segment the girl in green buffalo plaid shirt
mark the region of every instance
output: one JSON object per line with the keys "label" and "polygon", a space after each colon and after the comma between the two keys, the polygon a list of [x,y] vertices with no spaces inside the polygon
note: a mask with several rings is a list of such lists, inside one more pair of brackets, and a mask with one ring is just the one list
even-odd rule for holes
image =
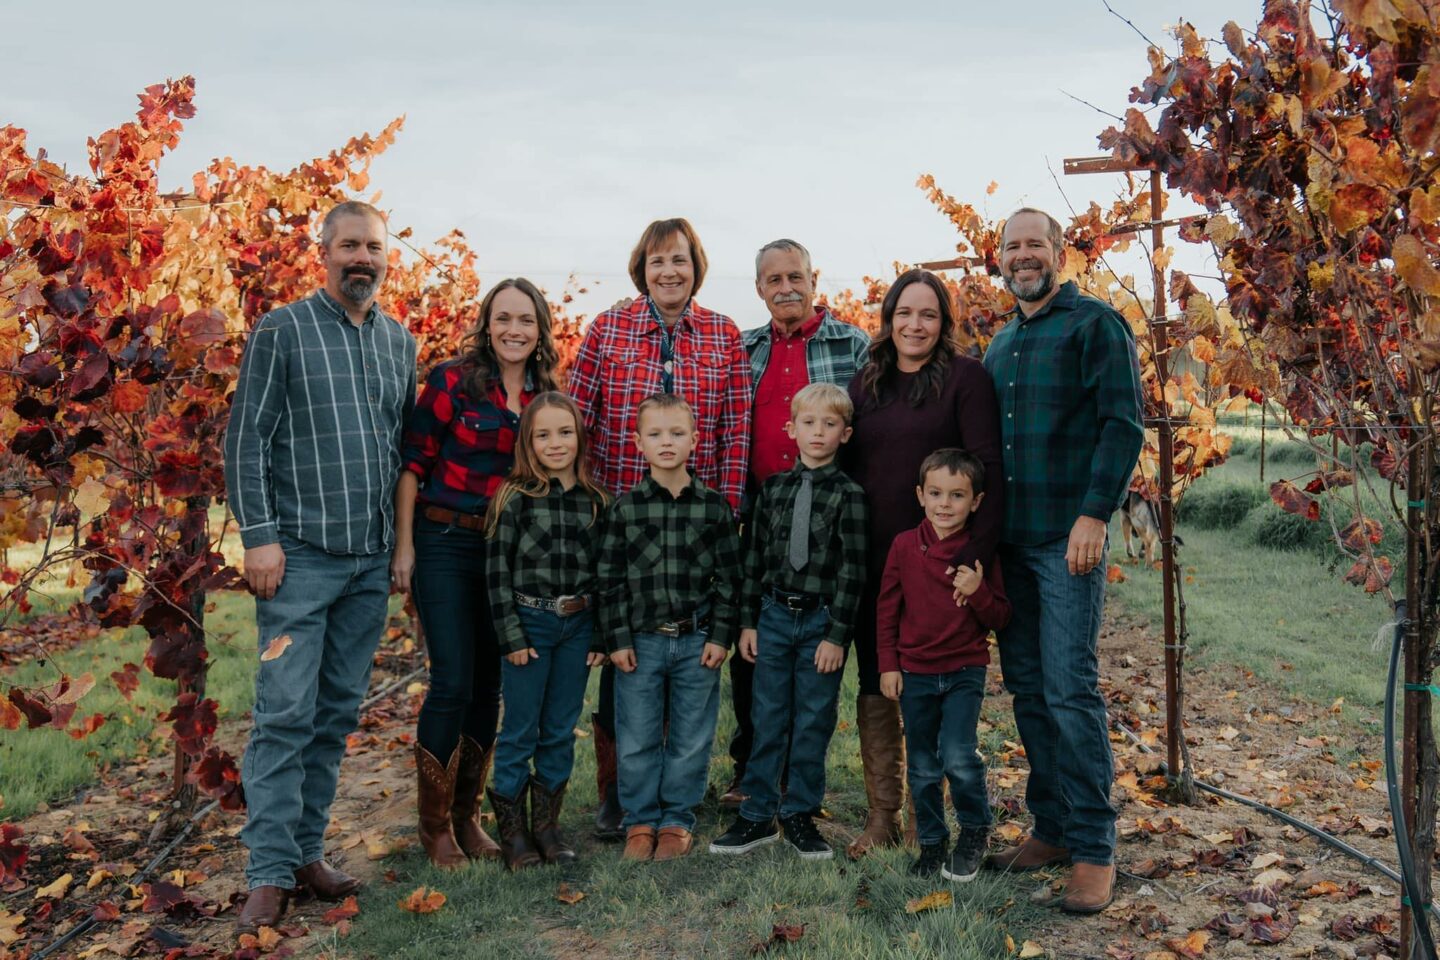
{"label": "girl in green buffalo plaid shirt", "polygon": [[[560,392],[545,392],[534,398],[520,419],[513,471],[491,501],[487,522],[489,599],[500,648],[504,716],[494,752],[494,776],[489,798],[497,816],[503,856],[512,871],[545,862],[572,862],[577,856],[558,831],[558,816],[573,765],[574,729],[581,711],[589,670],[606,659],[592,626],[592,609],[597,591],[596,559],[608,495],[591,479],[580,412],[574,401]],[[526,816],[527,792],[531,808]]]}

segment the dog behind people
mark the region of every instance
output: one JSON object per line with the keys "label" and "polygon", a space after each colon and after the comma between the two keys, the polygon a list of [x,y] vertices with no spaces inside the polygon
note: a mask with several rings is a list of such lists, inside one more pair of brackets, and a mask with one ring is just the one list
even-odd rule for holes
{"label": "dog behind people", "polygon": [[[1121,519],[1127,558],[1138,558],[1131,537],[1138,537],[1146,562],[1154,565],[1159,558],[1161,535],[1160,515],[1157,505],[1136,491],[1130,490],[1121,508]],[[1176,548],[1183,547],[1183,540],[1177,534],[1173,537]]]}

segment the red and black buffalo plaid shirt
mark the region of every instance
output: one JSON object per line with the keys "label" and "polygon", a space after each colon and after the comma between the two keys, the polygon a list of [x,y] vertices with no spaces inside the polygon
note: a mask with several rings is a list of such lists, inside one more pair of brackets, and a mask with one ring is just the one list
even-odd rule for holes
{"label": "red and black buffalo plaid shirt", "polygon": [[[634,488],[648,473],[647,464],[633,442],[636,411],[642,400],[663,390],[665,331],[648,297],[640,297],[626,307],[600,313],[589,326],[568,379],[568,390],[584,413],[586,433],[592,444],[592,463],[598,483],[618,496]],[[723,494],[733,510],[738,509],[745,482],[748,457],[752,370],[738,328],[731,319],[692,302],[670,332],[672,391],[684,397],[695,413],[698,442],[690,464],[699,481]]]}
{"label": "red and black buffalo plaid shirt", "polygon": [[[415,474],[420,480],[419,502],[470,514],[484,514],[490,499],[511,470],[519,416],[506,407],[507,397],[498,378],[491,381],[483,398],[472,398],[464,389],[465,368],[459,359],[438,364],[428,376],[404,431],[402,453],[403,468]],[[528,386],[521,394],[522,408],[534,396]]]}

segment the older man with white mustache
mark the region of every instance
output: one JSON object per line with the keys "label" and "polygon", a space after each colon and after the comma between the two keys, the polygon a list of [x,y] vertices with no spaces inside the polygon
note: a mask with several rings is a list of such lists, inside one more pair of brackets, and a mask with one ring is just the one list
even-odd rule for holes
{"label": "older man with white mustache", "polygon": [[[794,394],[810,383],[830,383],[845,388],[866,360],[871,339],[862,329],[835,318],[826,307],[815,305],[815,274],[808,249],[792,239],[778,239],[763,246],[756,255],[756,290],[770,313],[770,322],[746,331],[742,337],[751,361],[753,385],[751,455],[746,491],[752,499],[768,476],[794,467],[798,454],[797,443],[784,432]],[[737,656],[730,659],[732,700],[737,726],[729,751],[734,762],[734,777],[720,800],[725,806],[738,807],[744,798],[740,789],[753,741],[752,694],[754,665]]]}

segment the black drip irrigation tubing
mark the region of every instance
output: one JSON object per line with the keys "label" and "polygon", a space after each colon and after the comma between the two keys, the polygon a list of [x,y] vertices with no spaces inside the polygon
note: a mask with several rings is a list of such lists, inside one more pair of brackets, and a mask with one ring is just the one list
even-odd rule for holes
{"label": "black drip irrigation tubing", "polygon": [[[197,823],[219,807],[219,800],[212,800],[189,818],[174,838],[135,876],[125,881],[133,886],[137,886],[151,876],[158,868],[190,834]],[[100,923],[92,915],[88,916],[46,947],[34,955],[35,960],[43,960]],[[402,685],[420,677],[426,672],[425,667],[420,667],[386,685],[361,703],[359,708],[362,712],[387,696]]]}
{"label": "black drip irrigation tubing", "polygon": [[[1404,888],[1404,879],[1400,873],[1383,861],[1364,853],[1336,836],[1315,825],[1253,799],[1232,792],[1199,779],[1194,779],[1195,786],[1203,791],[1257,810],[1307,833],[1331,847],[1383,875]],[[1112,718],[1112,723],[1144,753],[1154,755],[1154,751],[1133,731],[1121,721]],[[1428,909],[1440,921],[1440,906],[1432,902]],[[1160,769],[1168,774],[1167,764],[1162,759]]]}

